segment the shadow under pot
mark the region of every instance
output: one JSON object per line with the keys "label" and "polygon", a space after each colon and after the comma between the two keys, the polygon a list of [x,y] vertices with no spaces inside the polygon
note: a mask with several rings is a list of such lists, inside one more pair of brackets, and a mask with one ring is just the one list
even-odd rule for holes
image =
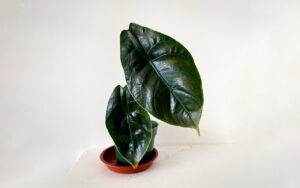
{"label": "shadow under pot", "polygon": [[[152,138],[147,151],[146,153],[140,162],[139,162],[140,164],[146,162],[150,160],[154,157],[155,153],[153,150],[154,145],[155,137],[157,133],[158,123],[156,121],[152,121],[151,119],[152,127]],[[130,164],[124,159],[116,148],[114,148],[115,153],[116,155],[117,161],[118,161],[120,165],[126,166],[130,166]]]}

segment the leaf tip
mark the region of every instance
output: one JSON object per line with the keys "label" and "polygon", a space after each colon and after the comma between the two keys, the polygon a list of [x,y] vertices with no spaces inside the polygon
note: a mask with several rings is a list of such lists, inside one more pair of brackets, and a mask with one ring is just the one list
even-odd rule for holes
{"label": "leaf tip", "polygon": [[200,130],[198,126],[196,129],[198,136],[200,136]]}
{"label": "leaf tip", "polygon": [[138,166],[138,163],[134,163],[136,164],[132,164],[132,166],[135,170]]}

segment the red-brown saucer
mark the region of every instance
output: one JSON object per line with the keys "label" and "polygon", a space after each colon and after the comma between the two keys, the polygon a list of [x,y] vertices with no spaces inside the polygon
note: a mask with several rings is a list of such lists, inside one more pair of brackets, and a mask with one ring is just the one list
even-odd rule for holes
{"label": "red-brown saucer", "polygon": [[139,164],[135,169],[131,166],[123,166],[117,162],[116,155],[115,156],[114,146],[112,146],[107,148],[100,154],[100,158],[103,163],[111,170],[115,172],[122,173],[135,173],[143,171],[150,167],[155,159],[158,157],[158,152],[154,147],[153,149],[154,153],[155,153],[153,157],[149,160]]}

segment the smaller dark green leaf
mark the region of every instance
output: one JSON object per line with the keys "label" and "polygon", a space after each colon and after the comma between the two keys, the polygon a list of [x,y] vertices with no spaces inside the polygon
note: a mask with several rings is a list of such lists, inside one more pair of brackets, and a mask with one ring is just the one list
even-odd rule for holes
{"label": "smaller dark green leaf", "polygon": [[150,118],[148,114],[134,99],[131,95],[126,86],[123,88],[118,85],[114,90],[109,100],[106,113],[106,125],[107,129],[113,140],[117,149],[121,154],[124,159],[135,168],[139,162],[145,154],[148,148],[151,141],[152,133],[152,129],[151,122]]}

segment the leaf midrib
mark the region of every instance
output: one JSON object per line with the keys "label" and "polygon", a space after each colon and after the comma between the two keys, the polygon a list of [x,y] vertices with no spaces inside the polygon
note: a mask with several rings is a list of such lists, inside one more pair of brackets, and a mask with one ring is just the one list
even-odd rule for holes
{"label": "leaf midrib", "polygon": [[133,143],[133,139],[132,134],[131,125],[129,119],[130,115],[129,114],[129,107],[127,97],[127,93],[126,88],[124,88],[125,96],[126,97],[124,97],[126,101],[125,100],[126,104],[126,113],[125,111],[126,115],[126,118],[129,129],[131,142]]}

